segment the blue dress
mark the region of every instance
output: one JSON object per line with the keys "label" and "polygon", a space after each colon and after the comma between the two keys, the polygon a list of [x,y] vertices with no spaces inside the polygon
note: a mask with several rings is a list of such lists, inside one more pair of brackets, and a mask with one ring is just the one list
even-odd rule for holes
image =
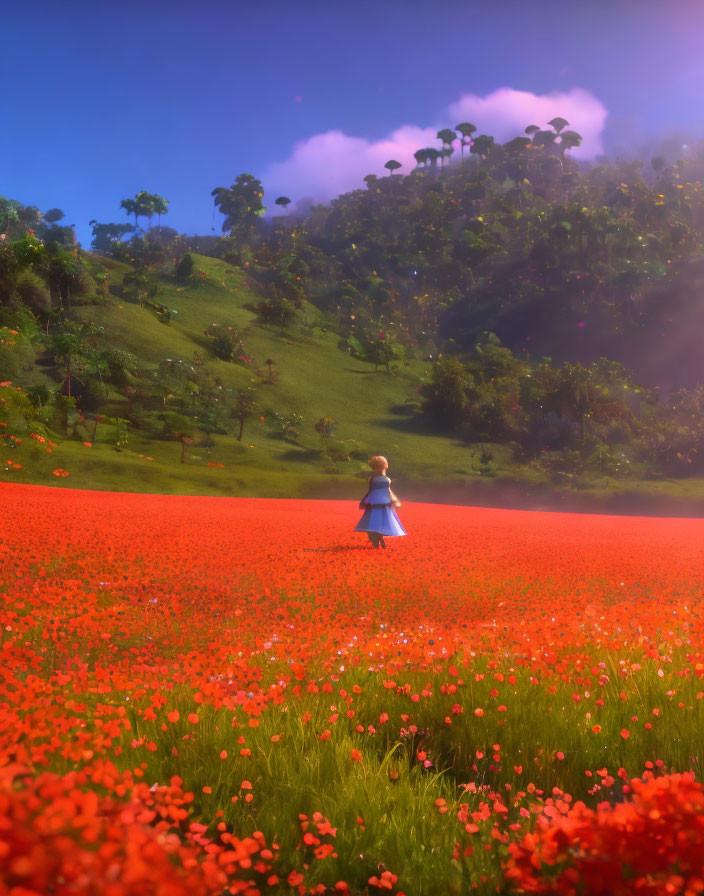
{"label": "blue dress", "polygon": [[366,505],[363,515],[354,530],[362,532],[376,532],[386,536],[401,536],[407,534],[402,525],[391,502],[390,487],[390,479],[383,475],[377,475],[371,478],[369,492],[363,500]]}

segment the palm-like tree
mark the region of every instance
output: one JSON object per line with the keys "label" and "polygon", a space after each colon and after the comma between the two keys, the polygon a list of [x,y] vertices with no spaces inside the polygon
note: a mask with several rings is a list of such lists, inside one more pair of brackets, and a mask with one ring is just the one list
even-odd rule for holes
{"label": "palm-like tree", "polygon": [[275,204],[280,206],[285,209],[291,202],[291,198],[284,196],[280,196],[275,200]]}
{"label": "palm-like tree", "polygon": [[562,131],[560,135],[560,152],[563,157],[566,150],[580,146],[582,142],[582,136],[573,130]]}
{"label": "palm-like tree", "polygon": [[491,152],[494,145],[494,137],[487,135],[479,135],[473,142],[473,143],[469,151],[485,159]]}
{"label": "palm-like tree", "polygon": [[558,134],[554,131],[538,129],[533,135],[533,140],[532,138],[533,145],[547,148],[552,146],[555,144]]}
{"label": "palm-like tree", "polygon": [[[561,157],[564,158],[565,151],[571,148],[580,146],[582,142],[582,136],[573,130],[563,131],[570,124],[567,120],[561,117],[556,117],[547,123],[554,129],[555,133],[550,139],[550,132],[546,132],[538,130],[536,134],[537,142],[534,137],[534,142],[542,143],[542,145],[551,145],[557,143]],[[559,144],[556,140],[555,137],[559,137]]]}
{"label": "palm-like tree", "polygon": [[[452,147],[452,143],[457,139],[457,135],[454,130],[447,128],[440,130],[435,137],[443,142],[443,148],[441,151],[441,158],[449,158],[450,154],[445,152],[446,147]],[[442,168],[442,161],[441,166]]]}
{"label": "palm-like tree", "polygon": [[427,157],[430,162],[433,169],[436,169],[437,165],[437,161],[440,156],[440,151],[432,147],[425,150]]}
{"label": "palm-like tree", "polygon": [[557,116],[547,123],[552,126],[558,135],[565,127],[569,125],[569,122],[563,118]]}
{"label": "palm-like tree", "polygon": [[414,157],[416,160],[418,168],[422,165],[424,168],[427,167],[428,157],[428,151],[426,148],[417,150],[414,154]]}
{"label": "palm-like tree", "polygon": [[47,224],[51,225],[57,223],[66,216],[63,211],[57,208],[52,208],[43,213],[43,221]]}
{"label": "palm-like tree", "polygon": [[462,159],[461,164],[464,165],[464,154],[463,156],[464,146],[471,146],[471,136],[477,130],[476,126],[468,122],[464,122],[454,127],[456,132],[457,131],[463,136],[460,142]]}
{"label": "palm-like tree", "polygon": [[136,194],[135,200],[140,208],[138,213],[148,219],[149,229],[151,229],[151,219],[156,212],[155,203],[156,197],[144,190],[143,190]]}
{"label": "palm-like tree", "polygon": [[502,168],[511,179],[515,181],[517,190],[516,197],[516,203],[520,206],[520,184],[523,180],[525,176],[525,167],[529,157],[528,151],[531,147],[531,142],[527,136],[517,137],[503,144],[504,156],[503,164]]}
{"label": "palm-like tree", "polygon": [[519,153],[526,149],[531,145],[531,141],[526,137],[517,137],[512,140],[504,144],[503,145],[505,149],[511,153]]}
{"label": "palm-like tree", "polygon": [[128,215],[134,214],[135,220],[135,228],[138,228],[138,215],[141,210],[140,206],[134,199],[123,199],[120,203],[120,207],[122,207]]}
{"label": "palm-like tree", "polygon": [[394,170],[396,170],[402,167],[401,163],[396,160],[392,159],[385,163],[384,167],[389,170],[389,175],[392,176]]}
{"label": "palm-like tree", "polygon": [[160,219],[162,214],[168,214],[168,209],[169,201],[163,197],[155,194],[153,197],[153,207],[154,213],[156,213],[158,217],[158,224],[160,231],[161,229]]}
{"label": "palm-like tree", "polygon": [[266,209],[262,204],[263,190],[261,182],[252,175],[244,173],[238,176],[233,185],[229,188],[218,187],[211,192],[216,206],[225,217],[222,227],[223,232],[232,231],[238,224],[246,224],[254,220],[255,216],[263,214]]}

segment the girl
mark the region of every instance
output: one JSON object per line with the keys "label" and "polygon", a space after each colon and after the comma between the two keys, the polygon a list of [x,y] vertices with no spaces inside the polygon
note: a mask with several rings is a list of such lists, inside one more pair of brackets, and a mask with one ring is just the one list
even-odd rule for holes
{"label": "girl", "polygon": [[386,548],[383,536],[401,536],[407,534],[403,528],[393,506],[400,507],[401,503],[390,489],[390,480],[386,475],[388,463],[384,456],[374,456],[368,462],[374,474],[368,479],[369,487],[367,493],[360,502],[359,508],[364,509],[364,513],[354,531],[366,532],[374,548]]}

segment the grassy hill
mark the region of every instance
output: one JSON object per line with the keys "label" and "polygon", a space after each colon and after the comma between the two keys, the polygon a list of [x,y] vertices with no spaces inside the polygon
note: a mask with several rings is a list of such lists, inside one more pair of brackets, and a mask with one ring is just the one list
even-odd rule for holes
{"label": "grassy hill", "polygon": [[[327,329],[318,309],[305,304],[300,323],[282,335],[278,326],[260,323],[255,309],[258,298],[247,289],[246,273],[215,258],[194,255],[197,273],[195,285],[179,286],[173,278],[161,277],[156,301],[172,310],[168,325],[152,310],[120,295],[120,283],[130,266],[100,258],[110,282],[110,293],[98,304],[80,304],[72,310],[73,320],[92,321],[103,329],[105,341],[138,357],[141,376],[148,377],[165,358],[191,361],[196,353],[226,391],[254,387],[257,410],[246,422],[242,442],[236,440],[237,427],[231,422],[232,434],[213,434],[213,446],[202,450],[195,441],[184,464],[178,442],[154,438],[136,426],[129,426],[128,447],[116,453],[113,426],[98,426],[92,449],[86,449],[79,438],[67,439],[52,431],[52,438],[60,444],[62,466],[71,473],[61,484],[91,488],[163,492],[289,496],[339,493],[347,497],[363,491],[367,457],[380,452],[388,456],[397,481],[447,480],[448,476],[471,477],[473,452],[463,443],[420,427],[412,412],[417,387],[427,372],[427,363],[415,360],[399,364],[394,374],[354,358],[338,347],[338,336]],[[217,359],[203,330],[210,322],[225,322],[239,328],[252,363],[246,366]],[[323,454],[314,423],[325,415],[339,422],[333,441],[347,460],[334,464]],[[296,444],[284,440],[273,414],[298,413],[304,418]],[[57,387],[56,370],[36,365],[25,372],[19,385]],[[126,397],[112,386],[97,412],[126,417]],[[34,482],[43,479],[46,471],[35,466],[2,478]],[[276,381],[268,384],[267,358],[275,361]],[[208,467],[207,462],[224,464],[223,469]]]}
{"label": "grassy hill", "polygon": [[[163,402],[153,394],[138,405],[125,447],[116,450],[116,425],[112,422],[94,426],[90,421],[77,425],[69,438],[54,427],[48,435],[58,445],[50,456],[26,438],[14,451],[15,466],[0,468],[0,479],[91,489],[191,494],[355,499],[364,493],[368,457],[379,452],[388,457],[395,489],[402,499],[561,509],[600,509],[649,512],[658,505],[666,512],[699,512],[704,506],[704,484],[698,480],[654,482],[614,481],[605,476],[582,479],[580,492],[558,487],[543,473],[516,464],[507,445],[471,445],[433,430],[427,420],[416,413],[419,387],[429,375],[430,364],[418,358],[392,364],[392,373],[349,355],[318,309],[304,302],[299,321],[283,333],[277,325],[261,323],[256,308],[260,300],[248,287],[246,272],[216,258],[194,255],[195,275],[186,286],[167,274],[159,274],[156,301],[171,311],[170,321],[125,295],[120,284],[130,265],[92,256],[108,276],[109,290],[100,300],[84,299],[72,309],[73,320],[93,323],[103,328],[102,343],[134,354],[138,360],[137,386],[148,384],[160,362],[169,359],[192,363],[195,357],[221,384],[225,395],[251,386],[256,402],[254,413],[246,420],[242,441],[237,440],[238,421],[227,420],[225,434],[197,432],[182,461],[181,442],[163,437],[157,425]],[[217,359],[203,330],[211,323],[226,323],[239,329],[251,364],[233,363]],[[27,365],[16,385],[56,389],[61,379],[60,368],[43,360],[37,345],[37,363]],[[128,416],[125,391],[109,384],[95,411],[113,418]],[[325,415],[339,422],[330,444],[337,461],[323,451],[315,423]],[[288,415],[294,412],[304,419],[294,440],[284,438],[275,414]],[[275,362],[276,380],[270,381],[266,360]],[[67,478],[51,475],[56,466],[69,472]]]}

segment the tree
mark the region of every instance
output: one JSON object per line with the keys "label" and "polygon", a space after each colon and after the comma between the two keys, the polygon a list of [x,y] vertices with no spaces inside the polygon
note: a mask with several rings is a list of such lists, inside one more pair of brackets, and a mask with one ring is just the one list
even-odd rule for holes
{"label": "tree", "polygon": [[45,264],[47,255],[45,246],[33,234],[28,234],[12,244],[9,251],[13,261],[19,270],[23,270],[34,267],[40,267]]}
{"label": "tree", "polygon": [[253,415],[256,406],[254,392],[250,387],[244,390],[238,390],[236,394],[234,405],[231,410],[231,416],[239,421],[239,431],[237,437],[237,441],[241,441],[243,433],[244,424],[246,419]]}
{"label": "tree", "polygon": [[276,312],[279,319],[280,329],[280,334],[283,335],[286,329],[290,327],[297,319],[302,303],[296,298],[290,299],[286,297],[281,297],[276,308]]}
{"label": "tree", "polygon": [[291,202],[291,198],[284,196],[280,196],[275,200],[275,204],[280,206],[286,209]]}
{"label": "tree", "polygon": [[135,228],[129,224],[100,223],[94,219],[89,222],[92,229],[93,236],[91,244],[92,248],[100,252],[111,253],[115,250],[115,243],[120,242],[123,236],[127,233],[133,232]]}
{"label": "tree", "polygon": [[441,140],[443,144],[443,148],[440,152],[441,158],[449,157],[449,153],[446,153],[446,147],[451,148],[453,142],[458,138],[454,130],[446,128],[441,130],[437,133],[436,137]]}
{"label": "tree", "polygon": [[151,283],[148,275],[145,269],[139,268],[124,275],[122,283],[123,294],[136,298],[141,308],[143,306],[144,299],[155,291],[155,285]]}
{"label": "tree", "polygon": [[437,165],[437,161],[441,156],[440,151],[434,148],[427,148],[426,151],[427,157],[430,162],[433,169],[436,169]]}
{"label": "tree", "polygon": [[569,122],[563,118],[557,116],[547,123],[552,126],[558,135],[565,127],[569,125]]}
{"label": "tree", "polygon": [[155,213],[158,215],[160,227],[160,218],[162,214],[166,214],[168,211],[169,200],[157,194],[152,194],[142,189],[134,198],[138,208],[138,214],[145,216],[149,222],[149,227],[151,230],[151,219]]}
{"label": "tree", "polygon": [[371,341],[366,348],[366,352],[367,358],[376,366],[383,365],[388,373],[393,375],[390,369],[390,362],[399,358],[400,354],[400,347],[397,343],[385,338]]}
{"label": "tree", "polygon": [[462,136],[460,143],[461,149],[461,164],[464,165],[464,158],[463,151],[465,146],[471,146],[471,138],[473,133],[477,130],[476,126],[468,122],[463,122],[455,127],[455,130],[459,132]]}
{"label": "tree", "polygon": [[295,322],[298,316],[299,311],[302,306],[299,298],[279,297],[273,300],[260,303],[257,308],[261,322],[266,323],[272,322],[276,320],[279,322],[279,331],[282,336],[285,330]]}
{"label": "tree", "polygon": [[183,400],[189,383],[194,372],[192,368],[182,360],[166,359],[161,361],[154,375],[158,393],[162,396],[163,407],[166,411],[168,401],[172,398]]}
{"label": "tree", "polygon": [[192,443],[196,429],[194,422],[188,417],[180,413],[170,412],[162,415],[164,426],[164,435],[181,443],[181,454],[180,459],[181,463],[185,463],[186,459],[187,446]]}
{"label": "tree", "polygon": [[263,214],[266,210],[262,203],[264,192],[261,182],[252,175],[244,173],[238,176],[233,184],[228,188],[219,187],[210,192],[214,198],[214,204],[225,217],[222,227],[223,232],[231,232],[241,227],[252,223],[259,215]]}
{"label": "tree", "polygon": [[155,210],[157,214],[158,218],[159,229],[161,230],[161,222],[160,224],[161,215],[168,213],[168,206],[171,200],[168,200],[163,197],[157,195],[155,203]]}
{"label": "tree", "polygon": [[6,232],[10,230],[11,223],[19,222],[19,216],[18,212],[22,208],[22,204],[16,200],[7,199],[4,197],[0,197],[0,222],[2,222],[2,229]]}
{"label": "tree", "polygon": [[546,148],[550,147],[554,145],[558,136],[556,132],[552,131],[538,129],[533,135],[532,141],[533,145]]}
{"label": "tree", "polygon": [[138,229],[138,216],[141,212],[141,207],[134,199],[122,199],[120,205],[128,215],[134,214],[135,220],[135,229]]}
{"label": "tree", "polygon": [[427,149],[418,149],[414,154],[418,167],[422,166],[427,168],[427,163],[429,159]]}
{"label": "tree", "polygon": [[147,217],[150,223],[152,215],[158,214],[160,219],[161,214],[167,213],[169,201],[162,197],[155,194],[151,194],[144,190],[140,190],[136,195],[134,199],[124,199],[120,202],[120,206],[125,210],[127,214],[134,214],[135,218],[135,228],[138,228],[138,217]]}
{"label": "tree", "polygon": [[117,385],[123,387],[129,386],[128,375],[133,375],[137,373],[138,364],[138,360],[136,356],[130,352],[114,347],[109,347],[101,352],[107,366],[108,379]]}
{"label": "tree", "polygon": [[517,137],[512,140],[502,145],[510,153],[521,153],[531,145],[531,141],[526,137]]}
{"label": "tree", "polygon": [[155,212],[155,196],[143,190],[136,194],[135,200],[140,210],[140,214],[148,218],[148,227],[151,229],[151,219]]}
{"label": "tree", "polygon": [[590,405],[590,387],[592,380],[592,372],[579,364],[565,363],[561,369],[554,371],[554,378],[550,389],[546,392],[543,401],[545,411],[554,413],[562,419],[571,419],[578,424],[580,437],[583,439],[585,435],[586,419],[589,415]]}
{"label": "tree", "polygon": [[67,395],[71,399],[72,387],[72,379],[75,374],[75,369],[81,359],[86,360],[91,352],[87,341],[88,337],[96,335],[102,332],[102,328],[89,324],[78,323],[66,320],[58,331],[52,334],[47,340],[47,345],[54,358],[65,365],[64,381],[67,386]]}
{"label": "tree", "polygon": [[132,422],[132,415],[134,403],[142,400],[143,396],[138,388],[129,385],[124,388],[125,396],[127,400],[127,418]]}
{"label": "tree", "polygon": [[74,250],[69,250],[57,244],[50,244],[47,248],[42,266],[42,271],[48,282],[53,302],[58,300],[59,307],[63,310],[65,302],[69,315],[71,311],[71,299],[73,295],[85,294],[90,291],[95,289],[95,283],[86,270]]}
{"label": "tree", "polygon": [[286,440],[290,440],[294,442],[299,438],[299,434],[298,430],[303,422],[304,418],[303,416],[295,412],[284,414],[275,411],[274,416],[280,427],[282,437]]}
{"label": "tree", "polygon": [[42,215],[38,207],[34,206],[21,206],[18,210],[18,217],[20,222],[28,229],[36,229],[41,222],[42,219]]}
{"label": "tree", "polygon": [[236,327],[228,325],[225,323],[212,323],[205,329],[204,334],[211,342],[214,352],[219,359],[226,361],[233,361],[237,356],[244,354],[244,345],[239,331]]}
{"label": "tree", "polygon": [[188,281],[193,273],[194,267],[194,260],[190,252],[186,252],[177,265],[175,275],[178,282],[184,283]]}
{"label": "tree", "polygon": [[495,145],[493,136],[485,135],[479,135],[473,142],[470,148],[470,152],[484,159],[488,158],[492,151]]}
{"label": "tree", "polygon": [[401,163],[396,160],[392,159],[385,163],[384,167],[389,170],[390,177],[395,169],[396,170],[402,167]]}
{"label": "tree", "polygon": [[157,214],[159,230],[161,231],[161,226],[160,219],[162,214],[168,214],[168,206],[170,201],[161,196],[155,194],[153,197],[153,211]]}
{"label": "tree", "polygon": [[109,369],[106,352],[104,350],[90,346],[89,345],[80,360],[82,369],[89,375],[97,377],[103,390],[105,398],[108,399],[108,390],[103,378],[103,374],[109,374]]}
{"label": "tree", "polygon": [[321,448],[323,452],[327,453],[327,444],[329,440],[334,434],[338,425],[337,421],[329,416],[324,416],[319,419],[314,426],[315,431],[319,433],[321,440]]}
{"label": "tree", "polygon": [[560,144],[559,144],[561,156],[564,158],[565,151],[572,148],[580,146],[583,139],[581,135],[572,130],[561,132],[560,139]]}
{"label": "tree", "polygon": [[54,224],[63,219],[65,215],[63,211],[57,208],[52,208],[43,213],[43,220],[48,224]]}
{"label": "tree", "polygon": [[472,385],[472,379],[462,362],[456,359],[442,358],[433,362],[431,382],[422,388],[424,400],[421,406],[422,411],[430,416],[442,425],[454,428],[460,424],[468,406],[467,390]]}

